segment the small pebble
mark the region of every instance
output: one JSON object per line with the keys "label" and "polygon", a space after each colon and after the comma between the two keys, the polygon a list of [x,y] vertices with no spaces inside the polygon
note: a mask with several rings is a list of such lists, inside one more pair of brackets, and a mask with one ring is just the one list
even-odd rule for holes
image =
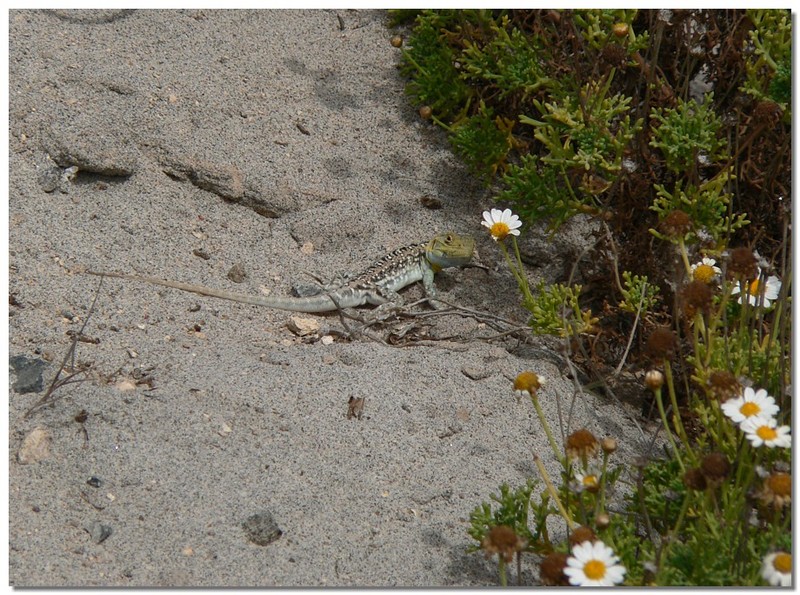
{"label": "small pebble", "polygon": [[236,283],[242,283],[246,279],[247,275],[245,269],[243,265],[239,263],[233,265],[229,271],[228,270],[227,276],[230,280]]}
{"label": "small pebble", "polygon": [[18,452],[17,457],[20,464],[25,465],[33,463],[49,458],[52,438],[48,430],[42,427],[36,427],[26,435]]}
{"label": "small pebble", "polygon": [[99,544],[106,540],[113,532],[112,527],[95,520],[87,523],[83,526],[84,530],[88,532],[93,542]]}
{"label": "small pebble", "polygon": [[302,337],[317,334],[320,329],[320,323],[317,319],[311,318],[305,318],[297,316],[292,316],[289,320],[286,325],[289,330],[296,335]]}
{"label": "small pebble", "polygon": [[283,532],[278,526],[272,515],[269,511],[263,511],[252,515],[243,522],[242,526],[249,541],[262,546],[266,546],[280,538]]}

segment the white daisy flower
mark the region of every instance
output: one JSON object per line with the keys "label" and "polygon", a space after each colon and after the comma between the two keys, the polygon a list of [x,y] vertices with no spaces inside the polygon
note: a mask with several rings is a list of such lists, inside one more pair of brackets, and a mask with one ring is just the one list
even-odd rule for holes
{"label": "white daisy flower", "polygon": [[600,474],[590,470],[584,473],[582,472],[576,472],[574,481],[575,481],[574,487],[576,492],[579,493],[586,491],[591,493],[595,493],[599,490],[600,484]]}
{"label": "white daisy flower", "polygon": [[747,287],[747,291],[743,293],[741,284],[736,284],[731,293],[732,295],[741,294],[738,300],[740,304],[743,303],[746,292],[748,302],[752,307],[761,301],[764,308],[769,308],[772,302],[778,298],[781,287],[781,281],[773,275],[768,277],[766,281],[762,283],[760,278],[750,282]]}
{"label": "white daisy flower", "polygon": [[763,561],[761,572],[761,577],[772,586],[792,587],[792,557],[790,553],[782,552],[776,552],[767,555]]}
{"label": "white daisy flower", "polygon": [[747,439],[751,441],[753,447],[758,447],[765,445],[769,448],[779,447],[784,448],[791,448],[791,444],[790,427],[785,425],[779,426],[774,418],[765,419],[765,418],[756,417],[746,419],[740,424],[740,428],[745,434]]}
{"label": "white daisy flower", "polygon": [[593,542],[585,541],[572,547],[571,556],[567,558],[567,565],[563,571],[569,580],[570,584],[577,586],[612,586],[623,582],[626,571],[625,567],[618,563],[619,559],[611,548],[600,541]]}
{"label": "white daisy flower", "polygon": [[779,408],[775,402],[774,398],[768,395],[766,389],[761,389],[756,392],[752,387],[746,387],[742,395],[736,398],[730,399],[721,404],[721,408],[725,414],[735,423],[741,423],[746,419],[758,417],[766,419],[772,418],[779,412]]}
{"label": "white daisy flower", "polygon": [[701,262],[697,263],[691,265],[691,276],[693,280],[698,280],[704,283],[710,284],[721,275],[721,271],[720,267],[716,266],[716,260],[707,257],[704,257]]}
{"label": "white daisy flower", "polygon": [[493,208],[491,211],[484,211],[482,225],[488,228],[492,236],[495,241],[502,240],[510,234],[520,236],[519,228],[522,224],[517,215],[513,214],[510,209],[501,210]]}

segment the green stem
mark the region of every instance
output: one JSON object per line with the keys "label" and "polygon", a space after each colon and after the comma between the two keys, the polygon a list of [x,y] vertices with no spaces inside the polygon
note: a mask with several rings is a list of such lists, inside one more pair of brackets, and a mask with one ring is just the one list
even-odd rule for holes
{"label": "green stem", "polygon": [[502,554],[498,554],[498,561],[500,584],[503,587],[507,587],[506,564]]}
{"label": "green stem", "polygon": [[534,453],[533,456],[534,462],[542,478],[551,497],[555,503],[561,515],[567,523],[570,530],[575,528],[576,524],[564,507],[552,482],[538,455]]}
{"label": "green stem", "polygon": [[673,423],[677,433],[683,444],[687,447],[687,451],[693,465],[697,463],[693,452],[689,446],[689,441],[682,423],[679,410],[669,361],[665,359],[664,364],[666,381],[671,404],[673,411]]}
{"label": "green stem", "polygon": [[564,455],[562,455],[544,414],[538,399],[538,396],[534,390],[530,390],[530,396],[538,417],[550,444],[557,459],[563,468],[564,465]]}
{"label": "green stem", "polygon": [[683,474],[685,472],[685,468],[674,440],[672,431],[669,425],[663,403],[662,394],[662,389],[658,388],[654,392],[659,413],[667,435],[668,440]]}

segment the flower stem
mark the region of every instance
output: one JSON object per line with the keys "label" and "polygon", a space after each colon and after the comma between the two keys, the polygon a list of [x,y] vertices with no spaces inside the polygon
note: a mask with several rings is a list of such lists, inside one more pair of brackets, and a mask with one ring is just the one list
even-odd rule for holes
{"label": "flower stem", "polygon": [[574,529],[576,524],[564,507],[550,478],[539,457],[534,452],[533,458],[538,470],[544,481],[547,488],[548,492],[559,510],[559,512],[568,524],[569,529]]}
{"label": "flower stem", "polygon": [[667,436],[682,473],[685,472],[685,467],[683,463],[673,437],[673,433],[669,425],[663,403],[662,394],[662,388],[657,388],[654,392],[656,398],[656,402],[662,422],[666,431]]}
{"label": "flower stem", "polygon": [[557,459],[562,466],[564,465],[564,457],[561,453],[545,417],[536,393],[534,389],[529,392],[531,400],[550,444]]}

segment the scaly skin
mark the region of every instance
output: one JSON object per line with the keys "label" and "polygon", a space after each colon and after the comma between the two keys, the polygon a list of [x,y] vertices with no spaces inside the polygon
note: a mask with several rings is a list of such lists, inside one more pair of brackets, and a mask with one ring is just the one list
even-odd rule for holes
{"label": "scaly skin", "polygon": [[430,299],[435,298],[434,274],[444,268],[465,266],[470,262],[474,249],[474,239],[470,236],[448,232],[436,235],[430,242],[410,245],[386,254],[357,276],[334,290],[307,297],[288,297],[254,296],[229,292],[197,285],[164,280],[148,276],[87,271],[87,274],[125,279],[143,282],[236,302],[284,310],[309,313],[327,312],[369,304],[374,305],[389,303],[399,305],[403,302],[398,290],[418,281],[422,281],[426,296]]}

